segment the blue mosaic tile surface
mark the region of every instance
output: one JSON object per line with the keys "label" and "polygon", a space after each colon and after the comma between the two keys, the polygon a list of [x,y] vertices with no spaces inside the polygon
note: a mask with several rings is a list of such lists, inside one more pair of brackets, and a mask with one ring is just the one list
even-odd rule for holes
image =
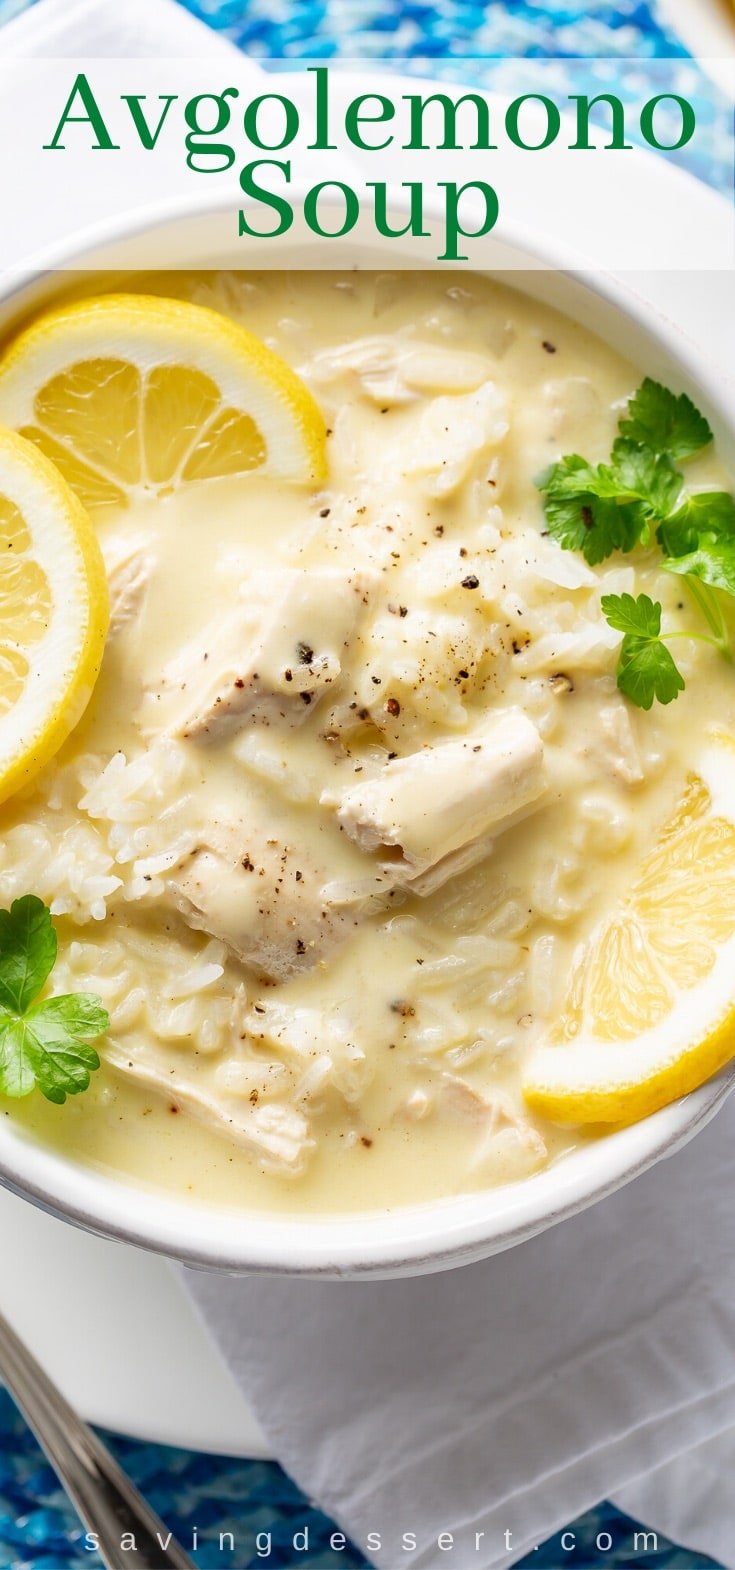
{"label": "blue mosaic tile surface", "polygon": [[686,51],[659,22],[655,7],[634,0],[532,0],[445,0],[439,5],[422,0],[303,0],[298,6],[286,0],[185,0],[188,9],[241,46],[263,56],[325,57],[448,56],[497,54],[507,56],[574,55],[594,57],[611,54],[642,58],[685,55]]}
{"label": "blue mosaic tile surface", "polygon": [[[696,101],[703,132],[690,162],[692,171],[724,191],[732,190],[731,148],[720,138],[711,106],[713,92],[681,44],[663,25],[656,4],[629,0],[486,0],[445,0],[437,6],[415,0],[183,0],[191,12],[260,59],[399,59],[404,68],[470,79],[487,86],[513,87],[514,57],[559,59],[557,89],[564,91],[566,61],[579,57],[600,59],[599,86],[621,83],[614,62],[634,57],[655,83],[658,60],[673,61],[677,89]],[[233,1461],[112,1437],[110,1443],[124,1466],[203,1570],[244,1570],[267,1564],[270,1570],[294,1570],[293,1532],[309,1528],[309,1551],[298,1554],[298,1563],[312,1570],[355,1570],[366,1562],[355,1547],[336,1553],[328,1546],[333,1525],[309,1503],[276,1463]],[[6,1392],[0,1388],[0,1570],[78,1570],[99,1565],[98,1556],[84,1549],[80,1524]],[[706,1570],[715,1563],[659,1538],[657,1552],[632,1552],[636,1524],[604,1502],[572,1525],[576,1549],[563,1552],[556,1538],[522,1561],[528,1570],[670,1570]],[[35,0],[0,0],[0,24],[9,20]],[[256,1552],[256,1535],[271,1532],[272,1550],[267,1560]],[[219,1549],[219,1533],[234,1533],[235,1551]],[[614,1548],[601,1554],[594,1544],[600,1534],[609,1534]],[[199,1547],[191,1548],[196,1527]]]}
{"label": "blue mosaic tile surface", "polygon": [[[357,1549],[331,1550],[329,1540],[335,1526],[305,1499],[276,1463],[227,1460],[106,1435],[118,1459],[202,1570],[250,1570],[265,1565],[270,1570],[294,1570],[295,1562],[309,1570],[356,1570],[367,1563]],[[99,1555],[84,1548],[82,1527],[6,1392],[0,1388],[0,1564],[3,1570],[91,1570],[100,1565]],[[718,1570],[713,1561],[677,1547],[659,1535],[657,1552],[632,1551],[637,1524],[605,1502],[571,1525],[577,1544],[572,1551],[562,1551],[558,1536],[521,1561],[524,1570],[628,1570]],[[295,1554],[292,1545],[294,1533],[308,1530],[308,1550]],[[270,1556],[259,1555],[258,1533],[271,1533]],[[236,1549],[220,1548],[219,1534],[232,1533]],[[594,1548],[597,1537],[606,1548],[607,1540],[606,1533],[614,1548],[601,1554]]]}

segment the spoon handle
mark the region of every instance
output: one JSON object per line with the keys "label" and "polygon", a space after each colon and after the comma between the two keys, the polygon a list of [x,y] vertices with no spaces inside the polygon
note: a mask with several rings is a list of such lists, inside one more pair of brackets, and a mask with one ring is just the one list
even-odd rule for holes
{"label": "spoon handle", "polygon": [[[86,1529],[94,1534],[100,1558],[108,1570],[177,1570],[196,1570],[192,1560],[186,1555],[96,1435],[83,1423],[0,1313],[0,1374],[73,1502]],[[129,1534],[124,1550],[121,1546],[125,1534]],[[135,1549],[126,1546],[134,1540]]]}

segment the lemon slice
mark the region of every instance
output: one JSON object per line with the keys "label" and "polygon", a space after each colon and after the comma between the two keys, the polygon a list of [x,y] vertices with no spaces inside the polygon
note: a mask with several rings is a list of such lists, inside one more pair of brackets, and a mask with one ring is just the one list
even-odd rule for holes
{"label": "lemon slice", "polygon": [[319,409],[299,377],[256,337],[215,311],[180,301],[140,295],[111,295],[68,305],[39,318],[12,342],[0,363],[0,421],[20,431],[53,461],[88,509],[124,505],[130,493],[165,493],[181,483],[257,471],[299,484],[320,483],[325,475],[325,425]]}
{"label": "lemon slice", "polygon": [[107,582],[100,547],[86,512],[51,463],[30,444],[13,432],[0,429],[0,802],[29,780],[58,750],[87,707],[101,664],[109,617]]}
{"label": "lemon slice", "polygon": [[561,1123],[632,1122],[700,1086],[735,1055],[735,745],[722,736],[711,743],[690,779],[678,810],[647,857],[628,896],[594,935],[573,973],[563,1015],[550,1036],[531,1053],[523,1088],[533,1110]]}

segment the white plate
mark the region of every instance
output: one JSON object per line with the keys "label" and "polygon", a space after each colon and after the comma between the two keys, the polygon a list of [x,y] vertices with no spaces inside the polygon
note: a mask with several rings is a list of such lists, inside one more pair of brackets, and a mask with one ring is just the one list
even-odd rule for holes
{"label": "white plate", "polygon": [[658,0],[659,11],[666,23],[717,82],[731,94],[735,91],[735,7],[730,0]]}
{"label": "white plate", "polygon": [[178,1269],[164,1260],[122,1244],[101,1239],[54,1219],[0,1188],[0,1238],[2,1242],[2,1310],[74,1406],[89,1421],[142,1438],[210,1452],[257,1458],[268,1455],[267,1443],[185,1293]]}

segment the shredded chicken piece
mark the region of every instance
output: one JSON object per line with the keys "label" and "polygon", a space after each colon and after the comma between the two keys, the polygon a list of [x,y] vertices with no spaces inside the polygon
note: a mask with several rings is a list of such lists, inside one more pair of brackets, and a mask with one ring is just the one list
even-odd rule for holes
{"label": "shredded chicken piece", "polygon": [[[189,1110],[197,1119],[257,1154],[264,1168],[296,1176],[313,1146],[308,1121],[301,1110],[282,1102],[251,1095],[242,1097],[220,1081],[211,1089],[206,1077],[198,1073],[188,1060],[177,1056],[174,1066],[166,1063],[153,1047],[145,1048],[137,1042],[133,1053],[109,1038],[104,1049],[106,1059],[116,1069],[167,1098],[173,1110]],[[265,1080],[269,1066],[266,1062],[260,1077]]]}
{"label": "shredded chicken piece", "polygon": [[601,762],[616,778],[629,785],[640,784],[645,776],[627,705],[619,700],[601,709],[599,718],[602,733],[595,750]]}
{"label": "shredded chicken piece", "polygon": [[309,367],[310,379],[322,388],[345,378],[358,382],[364,395],[382,407],[409,403],[426,394],[457,393],[473,390],[487,380],[489,363],[485,356],[467,351],[450,350],[433,344],[377,335],[356,340],[338,349],[324,350],[314,357]]}
{"label": "shredded chicken piece", "polygon": [[380,880],[384,886],[406,885],[419,894],[427,894],[486,854],[490,840],[541,803],[545,790],[542,741],[534,725],[519,711],[508,711],[463,739],[442,742],[386,764],[379,775],[335,792],[322,792],[322,804],[336,807],[339,821],[364,852],[377,855]]}
{"label": "shredded chicken piece", "polygon": [[108,634],[108,641],[114,638],[138,617],[140,612],[153,568],[153,556],[142,546],[133,546],[108,564],[108,579],[110,602],[110,620]]}
{"label": "shredded chicken piece", "polygon": [[441,1103],[444,1110],[454,1116],[471,1123],[485,1124],[490,1122],[494,1128],[503,1128],[513,1121],[502,1104],[496,1100],[491,1101],[463,1080],[455,1076],[444,1075],[441,1089]]}
{"label": "shredded chicken piece", "polygon": [[486,1097],[459,1077],[445,1075],[440,1092],[440,1102],[444,1111],[474,1127],[478,1136],[478,1142],[470,1163],[472,1170],[482,1168],[486,1177],[494,1177],[498,1180],[509,1181],[529,1175],[543,1164],[548,1154],[546,1144],[539,1132],[526,1120],[513,1111],[504,1097],[495,1095]]}
{"label": "shredded chicken piece", "polygon": [[162,730],[202,742],[218,740],[247,721],[294,726],[302,723],[309,709],[339,677],[345,650],[368,601],[369,582],[366,574],[346,574],[326,568],[310,571],[295,569],[253,573],[247,584],[247,595],[203,631],[163,672],[159,689],[148,694],[141,711],[141,727],[148,732]]}
{"label": "shredded chicken piece", "polygon": [[472,392],[433,399],[422,413],[414,436],[408,443],[402,457],[402,473],[421,482],[428,496],[440,498],[450,495],[462,482],[479,459],[502,443],[509,428],[505,401],[495,382],[487,381]]}
{"label": "shredded chicken piece", "polygon": [[185,858],[171,876],[168,887],[177,910],[193,929],[206,931],[227,945],[240,961],[266,980],[280,982],[313,967],[346,936],[350,918],[328,907],[321,894],[322,877],[309,857],[250,822],[247,827],[233,822],[211,823],[195,848]]}

